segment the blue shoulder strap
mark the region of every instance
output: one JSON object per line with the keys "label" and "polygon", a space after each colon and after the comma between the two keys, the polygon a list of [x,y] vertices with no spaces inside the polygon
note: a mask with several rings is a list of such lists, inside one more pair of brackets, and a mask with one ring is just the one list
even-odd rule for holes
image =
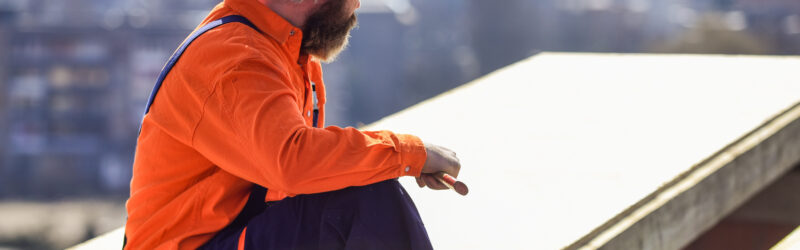
{"label": "blue shoulder strap", "polygon": [[[191,34],[172,55],[161,71],[159,76],[150,95],[144,111],[144,116],[148,113],[157,93],[166,77],[190,44],[201,35],[212,29],[227,23],[235,22],[242,23],[260,32],[261,32],[254,24],[244,17],[237,15],[231,15],[213,21],[203,26]],[[244,224],[253,216],[266,208],[267,203],[264,203],[264,198],[268,189],[255,184],[245,207],[228,227],[238,226]],[[123,239],[123,250],[127,242],[126,234]]]}
{"label": "blue shoulder strap", "polygon": [[232,15],[230,16],[226,16],[211,22],[205,25],[191,34],[173,54],[170,59],[165,65],[162,70],[150,95],[144,111],[145,116],[148,113],[157,93],[166,77],[189,45],[197,38],[201,35],[210,30],[224,24],[234,22],[243,23],[260,32],[260,31],[254,24],[244,17],[237,15]]}

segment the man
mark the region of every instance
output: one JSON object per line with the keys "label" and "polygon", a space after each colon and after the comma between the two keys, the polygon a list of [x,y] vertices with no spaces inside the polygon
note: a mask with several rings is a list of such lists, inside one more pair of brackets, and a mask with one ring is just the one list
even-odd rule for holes
{"label": "man", "polygon": [[356,24],[355,10],[361,5],[358,0],[226,0],[216,7],[171,59],[160,76],[147,107],[138,141],[131,184],[131,196],[127,203],[126,249],[342,249],[430,249],[431,245],[415,207],[395,178],[414,175],[420,187],[447,189],[433,177],[443,172],[457,177],[460,167],[453,151],[423,142],[418,137],[383,131],[360,131],[354,128],[324,127],[325,90],[319,61],[331,61],[346,45],[350,29]]}

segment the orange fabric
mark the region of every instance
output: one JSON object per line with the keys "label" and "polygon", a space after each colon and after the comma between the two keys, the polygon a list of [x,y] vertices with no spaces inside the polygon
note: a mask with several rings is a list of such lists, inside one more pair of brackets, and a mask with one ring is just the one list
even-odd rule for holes
{"label": "orange fabric", "polygon": [[[135,155],[130,197],[127,203],[128,219],[126,227],[127,249],[193,249],[200,246],[233,220],[245,204],[253,183],[269,188],[266,200],[278,200],[299,194],[316,193],[369,184],[406,175],[418,177],[426,158],[423,143],[416,136],[396,134],[388,131],[360,131],[353,128],[323,127],[325,92],[320,64],[299,53],[302,32],[256,0],[226,0],[213,9],[200,26],[227,15],[240,14],[255,24],[263,34],[241,23],[225,24],[206,33],[193,42],[166,78],[148,114],[144,117]],[[312,117],[307,115],[313,108],[309,79],[316,83],[320,107],[319,128],[312,127]]]}
{"label": "orange fabric", "polygon": [[240,235],[239,239],[238,240],[237,249],[240,250],[244,250],[245,248],[245,239],[246,235],[247,227],[245,227]]}

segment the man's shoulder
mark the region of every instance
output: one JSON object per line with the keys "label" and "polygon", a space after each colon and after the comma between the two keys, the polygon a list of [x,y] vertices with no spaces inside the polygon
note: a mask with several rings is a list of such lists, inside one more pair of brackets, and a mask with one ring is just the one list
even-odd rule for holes
{"label": "man's shoulder", "polygon": [[205,61],[209,61],[228,62],[234,65],[241,61],[256,59],[268,59],[264,61],[276,63],[272,66],[281,66],[279,62],[284,61],[283,50],[278,42],[243,23],[227,23],[209,31],[197,38],[190,46],[189,50],[194,50],[194,53],[188,52],[199,57],[194,60]]}

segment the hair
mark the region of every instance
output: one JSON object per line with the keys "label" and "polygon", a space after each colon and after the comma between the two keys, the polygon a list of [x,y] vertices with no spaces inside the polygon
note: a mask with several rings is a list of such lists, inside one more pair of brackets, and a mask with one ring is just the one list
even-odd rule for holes
{"label": "hair", "polygon": [[355,27],[357,23],[357,19],[355,14],[348,16],[344,12],[344,1],[340,0],[331,0],[321,5],[317,11],[309,16],[303,29],[303,40],[301,46],[302,51],[314,56],[324,62],[332,62],[341,51],[347,46],[349,37],[350,30]]}

